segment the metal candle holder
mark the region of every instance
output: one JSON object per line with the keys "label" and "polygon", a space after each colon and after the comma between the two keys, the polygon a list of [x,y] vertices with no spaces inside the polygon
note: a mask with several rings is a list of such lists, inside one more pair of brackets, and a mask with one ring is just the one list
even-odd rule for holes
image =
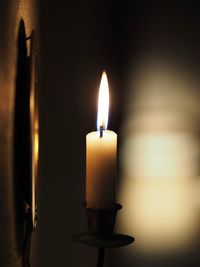
{"label": "metal candle holder", "polygon": [[115,234],[114,229],[116,218],[117,213],[123,206],[117,203],[116,203],[114,207],[109,209],[96,209],[87,207],[86,203],[83,203],[84,209],[85,207],[86,212],[88,227],[88,233],[81,233],[73,236],[72,240],[76,242],[98,248],[98,252],[97,267],[103,267],[105,250],[107,248],[115,248],[128,245],[135,241],[134,237],[126,235],[120,234]]}

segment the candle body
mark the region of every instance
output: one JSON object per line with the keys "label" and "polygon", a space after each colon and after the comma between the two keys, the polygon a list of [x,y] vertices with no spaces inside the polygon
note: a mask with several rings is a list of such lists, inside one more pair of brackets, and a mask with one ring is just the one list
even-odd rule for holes
{"label": "candle body", "polygon": [[87,206],[91,208],[100,209],[106,209],[111,208],[115,205],[116,199],[116,167],[117,161],[116,157],[117,151],[117,135],[113,131],[103,130],[103,135],[100,139],[100,135],[99,131],[89,133],[86,137],[86,198]]}

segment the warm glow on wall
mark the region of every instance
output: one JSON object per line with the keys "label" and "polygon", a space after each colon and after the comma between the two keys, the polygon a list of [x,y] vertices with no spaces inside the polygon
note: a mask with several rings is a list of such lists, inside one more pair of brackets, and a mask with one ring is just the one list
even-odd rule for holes
{"label": "warm glow on wall", "polygon": [[[153,132],[155,133],[148,132],[139,132],[141,133],[136,133],[132,136],[127,138],[124,143],[124,148],[123,163],[125,167],[126,173],[129,177],[133,176],[142,179],[158,179],[164,181],[164,179],[173,179],[173,181],[186,179],[187,180],[191,175],[196,173],[198,167],[196,162],[199,150],[196,144],[195,140],[190,134],[174,132],[174,133]],[[130,155],[133,153],[132,157]]]}
{"label": "warm glow on wall", "polygon": [[[195,149],[193,140],[190,136],[154,134],[143,133],[139,133],[126,143],[124,166],[127,172],[124,176],[125,181],[123,185],[122,200],[126,207],[124,214],[124,218],[121,219],[121,225],[127,232],[134,233],[137,237],[136,248],[143,251],[156,251],[157,253],[161,251],[181,249],[187,246],[192,242],[195,235],[196,225],[196,215],[194,207],[194,182],[191,177],[190,170],[193,171],[193,166],[192,161],[195,155],[195,151],[191,151],[191,147]],[[128,153],[130,160],[126,161]],[[133,153],[134,157],[129,156]]]}
{"label": "warm glow on wall", "polygon": [[136,242],[133,250],[143,253],[151,253],[158,254],[160,253],[180,251],[190,248],[194,242],[197,233],[198,217],[195,188],[198,174],[199,156],[199,140],[195,132],[200,118],[200,110],[197,95],[197,91],[194,84],[191,80],[187,80],[187,75],[174,72],[173,68],[167,68],[165,64],[146,64],[144,68],[140,68],[137,74],[133,79],[134,83],[130,86],[135,89],[130,93],[128,100],[127,115],[127,120],[124,125],[124,141],[121,153],[122,167],[122,185],[120,193],[120,201],[125,207],[121,214],[118,230],[126,232],[136,236]]}

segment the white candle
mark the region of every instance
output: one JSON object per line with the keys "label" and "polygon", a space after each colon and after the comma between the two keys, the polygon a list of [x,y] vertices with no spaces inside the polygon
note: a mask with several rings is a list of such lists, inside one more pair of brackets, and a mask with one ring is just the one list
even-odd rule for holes
{"label": "white candle", "polygon": [[98,110],[97,127],[97,131],[89,133],[86,137],[86,198],[87,206],[91,208],[102,209],[106,209],[111,208],[115,205],[116,199],[116,168],[117,138],[117,134],[112,131],[107,130],[108,117],[109,103],[109,91],[107,77],[105,72],[103,72],[99,92]]}

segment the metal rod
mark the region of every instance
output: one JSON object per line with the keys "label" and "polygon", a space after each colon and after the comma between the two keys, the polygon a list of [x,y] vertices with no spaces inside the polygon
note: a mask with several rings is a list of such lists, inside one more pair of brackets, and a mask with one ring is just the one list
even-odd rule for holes
{"label": "metal rod", "polygon": [[23,267],[30,267],[30,255],[31,241],[32,229],[31,214],[32,216],[31,210],[29,207],[26,214],[26,219],[25,234],[23,247],[22,264]]}
{"label": "metal rod", "polygon": [[103,267],[104,263],[104,260],[105,248],[99,248],[98,253],[97,267]]}

